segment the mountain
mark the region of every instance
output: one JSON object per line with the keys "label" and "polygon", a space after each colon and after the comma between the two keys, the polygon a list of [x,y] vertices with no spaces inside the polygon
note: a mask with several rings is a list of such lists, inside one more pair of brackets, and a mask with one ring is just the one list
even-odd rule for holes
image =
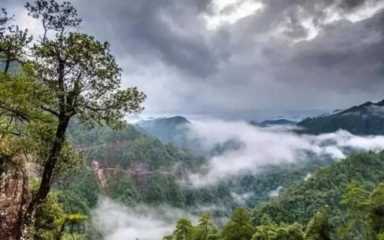
{"label": "mountain", "polygon": [[279,188],[271,195],[271,199],[263,203],[258,203],[256,208],[251,213],[244,208],[236,209],[223,225],[216,227],[208,215],[201,218],[198,225],[194,225],[186,219],[182,219],[177,222],[176,229],[173,234],[163,239],[177,239],[180,234],[180,229],[189,229],[190,234],[187,239],[196,240],[200,239],[201,234],[193,235],[194,232],[201,233],[203,228],[205,235],[212,236],[205,239],[288,240],[338,240],[342,239],[361,240],[383,240],[384,231],[384,153],[371,153],[356,154],[329,166],[321,168],[301,181],[292,183],[286,188]]}
{"label": "mountain", "polygon": [[343,110],[336,112],[332,114],[328,115],[305,119],[297,124],[298,126],[302,128],[301,132],[312,134],[328,133],[336,131],[340,129],[346,130],[354,134],[361,135],[379,135],[384,134],[384,100],[376,103],[369,102]]}
{"label": "mountain", "polygon": [[187,141],[188,127],[191,123],[184,117],[180,116],[173,116],[175,117],[164,118],[160,118],[149,120],[144,120],[137,123],[136,126],[138,129],[150,135],[159,139],[164,143],[171,143],[175,145],[183,148],[187,145]]}
{"label": "mountain", "polygon": [[[189,187],[187,178],[189,173],[204,172],[208,159],[193,154],[170,144],[164,144],[158,139],[144,133],[132,125],[128,125],[116,132],[106,127],[98,127],[89,129],[82,124],[71,124],[70,133],[70,140],[83,154],[86,158],[87,162],[77,175],[71,178],[76,180],[62,185],[61,190],[66,191],[66,196],[75,195],[90,208],[95,205],[100,192],[127,205],[133,205],[141,203],[153,205],[167,204],[197,212],[201,207],[214,205],[213,214],[217,216],[224,216],[236,207],[254,207],[256,203],[268,200],[273,192],[278,189],[287,187],[295,182],[300,182],[307,175],[322,166],[330,164],[331,160],[321,159],[309,159],[293,163],[265,166],[259,175],[246,174],[228,179],[215,184],[197,187]],[[214,149],[220,153],[219,149]]]}
{"label": "mountain", "polygon": [[329,166],[319,169],[304,181],[297,183],[291,184],[291,186],[281,191],[279,196],[264,204],[259,204],[254,211],[253,216],[256,222],[260,221],[262,216],[269,216],[271,220],[277,223],[307,223],[315,213],[325,207],[329,208],[331,216],[330,221],[331,227],[334,231],[345,222],[347,215],[346,209],[342,204],[342,200],[345,199],[344,195],[351,184],[358,185],[367,190],[371,190],[376,186],[384,181],[384,153],[374,153],[365,153],[355,154],[339,162],[336,162]]}
{"label": "mountain", "polygon": [[289,126],[290,125],[294,126],[296,123],[296,122],[290,120],[284,119],[277,119],[275,120],[266,120],[262,122],[261,121],[258,125],[262,127],[278,126],[287,125]]}
{"label": "mountain", "polygon": [[[84,188],[88,185],[94,185],[97,180],[100,190],[113,198],[118,199],[127,204],[143,202],[148,203],[155,204],[160,202],[178,206],[183,205],[185,200],[179,197],[181,189],[177,182],[187,171],[193,172],[206,162],[205,158],[193,156],[190,152],[178,148],[170,144],[164,144],[159,140],[143,133],[131,125],[127,125],[117,131],[111,129],[106,127],[98,127],[90,129],[81,124],[75,123],[71,125],[69,137],[72,143],[86,158],[86,166],[80,171],[79,178],[82,179],[90,174],[97,177],[86,180]],[[80,184],[76,181],[76,185]],[[72,188],[79,188],[75,186]]]}
{"label": "mountain", "polygon": [[98,127],[90,129],[83,125],[74,123],[70,129],[70,137],[72,142],[80,151],[85,152],[89,161],[97,161],[101,164],[107,167],[119,167],[125,169],[140,164],[145,165],[152,170],[171,167],[176,164],[191,164],[187,167],[192,169],[192,166],[197,165],[196,160],[201,164],[202,158],[195,158],[190,152],[179,149],[172,145],[163,143],[158,139],[146,134],[139,130],[134,126],[128,124],[121,129],[115,131],[107,127]]}

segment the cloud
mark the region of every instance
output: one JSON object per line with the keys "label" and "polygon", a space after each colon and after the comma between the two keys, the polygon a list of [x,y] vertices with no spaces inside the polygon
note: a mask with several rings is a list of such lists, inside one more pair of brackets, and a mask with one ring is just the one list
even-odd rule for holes
{"label": "cloud", "polygon": [[304,181],[308,181],[312,176],[312,173],[308,173],[304,178]]}
{"label": "cloud", "polygon": [[251,198],[254,193],[252,192],[241,193],[241,194],[235,192],[231,192],[231,197],[233,198],[235,202],[241,206],[246,206],[246,202]]}
{"label": "cloud", "polygon": [[[330,110],[347,106],[368,100],[381,100],[384,89],[382,78],[384,70],[384,38],[383,34],[384,0],[318,0],[314,1],[296,0],[144,0],[140,1],[128,0],[80,0],[74,2],[83,18],[84,22],[82,30],[112,43],[113,50],[124,70],[123,78],[125,85],[137,85],[147,93],[148,97],[146,103],[147,113],[171,113],[204,114],[218,116],[225,115],[240,118],[256,116],[256,112],[279,112],[304,109],[323,109]],[[5,0],[5,6],[12,10],[21,8],[23,0],[13,1]],[[27,17],[18,17],[20,23],[28,25]],[[26,14],[18,9],[15,14]],[[28,26],[33,29],[38,26]]]}
{"label": "cloud", "polygon": [[280,186],[279,187],[274,190],[273,190],[268,194],[270,198],[274,198],[279,196],[281,191],[284,189],[282,188],[284,187]]}
{"label": "cloud", "polygon": [[206,23],[206,28],[209,30],[216,30],[220,27],[227,24],[234,24],[242,19],[252,15],[256,12],[262,10],[264,6],[261,2],[249,0],[213,0],[210,5],[211,13],[203,15],[204,19]]}
{"label": "cloud", "polygon": [[134,207],[126,207],[107,198],[100,198],[98,205],[92,212],[92,223],[102,234],[105,240],[134,240],[138,239],[147,240],[157,240],[164,236],[171,234],[178,219],[183,218],[189,218],[195,221],[196,217],[182,210],[166,206],[152,207],[142,205]]}
{"label": "cloud", "polygon": [[214,120],[195,122],[191,125],[191,138],[197,139],[205,144],[209,148],[213,148],[216,144],[223,145],[229,141],[234,141],[239,143],[236,148],[231,148],[218,155],[213,156],[208,163],[207,172],[191,174],[189,180],[192,185],[197,187],[216,183],[221,180],[244,174],[256,174],[262,170],[264,166],[290,163],[294,163],[303,160],[310,160],[310,157],[340,159],[345,158],[348,153],[352,150],[359,151],[379,151],[384,149],[384,136],[373,136],[363,137],[353,135],[346,131],[340,130],[334,133],[324,134],[316,136],[312,135],[299,135],[294,133],[291,129],[286,127],[260,128],[241,122]]}

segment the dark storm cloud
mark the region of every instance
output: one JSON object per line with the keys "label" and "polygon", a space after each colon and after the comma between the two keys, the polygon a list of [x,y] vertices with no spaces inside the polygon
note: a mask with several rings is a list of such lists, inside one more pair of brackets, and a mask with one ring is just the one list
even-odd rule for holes
{"label": "dark storm cloud", "polygon": [[[249,116],[252,111],[265,109],[279,111],[291,109],[327,108],[329,109],[342,107],[368,100],[377,100],[384,97],[384,64],[383,60],[384,52],[384,0],[238,0],[217,12],[213,0],[74,0],[84,20],[83,29],[99,38],[110,41],[119,61],[125,70],[124,80],[142,88],[148,94],[147,109],[152,112],[213,113],[223,115],[237,113]],[[223,21],[245,3],[260,2],[264,5],[262,9],[228,23]],[[5,5],[14,7],[18,1],[0,0]],[[208,27],[209,20],[219,24],[213,30]]]}
{"label": "dark storm cloud", "polygon": [[195,29],[195,25],[204,24],[195,18],[199,11],[206,8],[207,2],[201,0],[195,1],[143,0],[138,1],[134,0],[117,1],[113,1],[95,0],[82,0],[77,3],[83,14],[85,22],[93,31],[98,32],[99,27],[107,29],[105,38],[110,38],[111,35],[119,41],[119,48],[126,54],[133,54],[139,57],[159,57],[168,64],[199,77],[204,77],[216,68],[219,59],[212,50],[211,47],[202,34]]}
{"label": "dark storm cloud", "polygon": [[[382,13],[367,20],[352,24],[352,23],[345,22],[324,28],[322,33],[313,41],[304,43],[298,46],[288,64],[289,68],[284,72],[294,74],[300,71],[293,68],[297,67],[313,73],[318,73],[317,77],[306,80],[312,82],[313,86],[331,87],[336,89],[347,90],[355,89],[363,91],[365,90],[370,91],[378,86],[383,85],[383,80],[384,60],[382,56],[384,55],[384,44],[383,29],[377,28],[384,25],[384,14]],[[301,79],[292,77],[292,81],[304,81]],[[290,74],[281,76],[287,78]],[[331,74],[335,74],[334,78]]]}
{"label": "dark storm cloud", "polygon": [[366,0],[345,0],[341,2],[340,5],[341,8],[349,10],[356,8],[362,5],[365,1]]}

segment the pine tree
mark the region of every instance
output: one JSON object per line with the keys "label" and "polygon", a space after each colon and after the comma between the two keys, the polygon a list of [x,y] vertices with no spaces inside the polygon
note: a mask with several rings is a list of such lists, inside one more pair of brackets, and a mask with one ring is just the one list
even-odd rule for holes
{"label": "pine tree", "polygon": [[222,233],[222,235],[223,239],[228,240],[249,240],[251,239],[253,234],[254,234],[254,228],[252,225],[250,217],[246,209],[240,208],[235,210],[229,221],[224,227]]}
{"label": "pine tree", "polygon": [[330,240],[330,227],[328,221],[328,208],[323,208],[317,212],[310,221],[307,225],[305,233],[305,240]]}
{"label": "pine tree", "polygon": [[[29,66],[28,79],[43,89],[44,93],[33,102],[33,106],[28,103],[25,108],[17,108],[12,100],[7,102],[5,97],[1,95],[0,104],[0,109],[7,113],[11,113],[24,121],[30,121],[30,115],[49,115],[53,128],[48,137],[46,158],[42,161],[42,177],[37,190],[28,206],[23,222],[26,227],[32,225],[36,210],[47,198],[55,174],[62,162],[66,144],[66,134],[69,123],[75,117],[84,122],[106,124],[118,127],[125,114],[142,110],[141,104],[146,96],[135,88],[121,89],[121,70],[111,53],[110,46],[107,42],[99,42],[93,36],[73,31],[81,24],[81,19],[72,4],[67,1],[60,3],[54,0],[35,0],[37,1],[25,4],[30,16],[40,20],[45,33],[29,48],[28,44],[32,41],[27,30],[21,30],[17,27],[4,28],[8,21],[8,17],[1,17],[0,51],[6,61],[0,89],[11,90],[10,94],[16,99],[20,96],[29,96],[36,91],[25,88],[26,92],[22,92],[24,85],[20,88],[6,88],[7,84],[13,84],[12,81],[2,81],[8,77],[9,63],[14,60],[22,60],[24,66]],[[31,57],[24,56],[27,50]],[[22,229],[23,234],[28,232]]]}
{"label": "pine tree", "polygon": [[195,235],[194,240],[207,240],[213,238],[216,234],[217,236],[218,232],[212,220],[210,215],[207,213],[200,215],[200,217],[199,222],[196,228],[196,232]]}
{"label": "pine tree", "polygon": [[176,229],[174,232],[173,237],[176,240],[192,240],[193,231],[193,227],[191,223],[188,219],[181,219],[177,222]]}

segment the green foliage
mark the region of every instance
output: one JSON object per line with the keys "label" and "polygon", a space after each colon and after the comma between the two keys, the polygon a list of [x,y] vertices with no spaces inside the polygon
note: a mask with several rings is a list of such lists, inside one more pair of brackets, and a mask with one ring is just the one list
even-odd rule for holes
{"label": "green foliage", "polygon": [[[219,207],[211,213],[215,217],[226,217],[233,209],[243,206],[254,207],[255,204],[269,199],[269,193],[280,186],[287,187],[291,183],[300,181],[310,172],[323,165],[329,164],[329,161],[312,159],[294,164],[284,164],[280,166],[266,166],[262,173],[254,176],[241,176],[219,184],[200,188],[180,186],[179,182],[188,172],[201,171],[206,162],[206,158],[193,156],[189,151],[183,150],[169,144],[164,144],[158,140],[141,132],[131,125],[126,124],[117,131],[102,126],[91,128],[74,120],[69,129],[70,142],[77,146],[88,160],[88,165],[93,161],[97,161],[102,168],[106,168],[105,174],[107,178],[108,187],[105,192],[114,199],[129,205],[137,203],[143,203],[157,205],[166,203],[176,207],[188,208],[194,211],[200,205],[209,205],[214,203]],[[147,173],[141,176],[134,176],[127,173],[138,167],[143,168]],[[234,192],[247,196],[244,201],[233,196]]]}
{"label": "green foliage", "polygon": [[[78,147],[89,160],[87,164],[91,164],[90,160],[98,162],[102,168],[106,168],[105,174],[107,181],[107,187],[106,192],[109,196],[126,204],[131,205],[143,202],[148,204],[155,205],[166,203],[178,207],[193,206],[202,200],[200,199],[191,197],[191,191],[200,192],[182,187],[178,182],[178,176],[188,170],[198,169],[206,160],[201,157],[196,157],[187,151],[181,150],[171,145],[164,145],[158,140],[144,134],[140,132],[130,125],[125,125],[117,131],[104,127],[89,128],[83,124],[74,121],[70,128],[70,139],[72,143]],[[143,172],[140,176],[140,168]],[[134,171],[138,171],[136,175]]]}
{"label": "green foliage", "polygon": [[162,239],[167,240],[208,240],[221,239],[220,235],[209,214],[202,214],[197,225],[193,226],[191,222],[187,219],[181,219],[177,222],[175,230],[172,235],[166,236]]}
{"label": "green foliage", "polygon": [[339,228],[339,236],[343,239],[377,239],[384,230],[384,216],[383,212],[384,206],[384,186],[381,182],[371,193],[355,183],[351,183],[347,188],[347,190],[343,196],[342,204],[348,208],[347,213],[346,224]]}
{"label": "green foliage", "polygon": [[384,233],[384,183],[380,183],[374,190],[370,195],[369,197],[370,205],[370,211],[369,216],[374,232],[380,234],[380,233]]}
{"label": "green foliage", "polygon": [[378,233],[377,240],[384,240],[384,233],[380,233],[379,235]]}
{"label": "green foliage", "polygon": [[71,212],[79,212],[86,215],[90,213],[90,210],[96,206],[99,194],[101,194],[100,189],[94,174],[91,170],[87,168],[83,168],[78,172],[70,178],[65,178],[65,180],[55,185],[55,188],[60,190],[63,194],[60,195],[60,198],[63,203],[65,210]]}
{"label": "green foliage", "polygon": [[1,72],[5,74],[9,73],[11,69],[13,73],[16,73],[19,69],[11,67],[19,66],[19,62],[23,61],[25,57],[27,45],[32,41],[32,36],[29,35],[27,29],[20,29],[20,27],[16,25],[11,25],[10,22],[11,19],[9,18],[5,9],[1,9],[0,24],[0,60]]}
{"label": "green foliage", "polygon": [[204,163],[205,159],[200,157],[195,157],[189,152],[178,149],[171,145],[165,145],[155,138],[148,136],[140,132],[135,127],[126,124],[116,131],[106,127],[98,127],[90,129],[85,125],[74,121],[69,130],[71,142],[76,145],[87,155],[88,159],[98,161],[101,165],[113,168],[121,168],[126,169],[131,168],[138,164],[142,165],[151,170],[161,170],[167,171],[177,163],[181,163],[185,168],[192,169]]}
{"label": "green foliage", "polygon": [[123,175],[119,177],[110,177],[108,180],[108,187],[109,195],[111,198],[116,200],[127,205],[133,205],[140,201],[141,196],[137,189],[136,188],[136,184],[133,179],[128,176],[124,175]]}
{"label": "green foliage", "polygon": [[201,215],[197,226],[195,228],[194,238],[192,239],[197,240],[201,240],[216,239],[219,237],[219,233],[218,230],[213,222],[211,216],[207,213]]}
{"label": "green foliage", "polygon": [[79,22],[75,9],[68,2],[64,4],[58,9],[62,14],[61,19],[51,18],[45,19],[44,11],[48,13],[48,15],[55,16],[49,9],[55,9],[56,1],[51,1],[46,5],[40,5],[39,1],[45,2],[43,0],[39,0],[34,4],[27,5],[31,15],[46,21],[47,31],[52,30],[59,33],[54,39],[46,39],[32,48],[33,53],[36,59],[33,63],[33,65],[37,78],[55,94],[57,99],[49,108],[49,112],[59,117],[59,113],[65,113],[69,116],[78,115],[79,118],[86,121],[96,121],[100,123],[108,123],[113,124],[121,120],[126,113],[136,112],[141,110],[141,104],[145,98],[144,94],[140,92],[135,88],[121,89],[121,71],[110,51],[110,47],[107,42],[103,43],[98,41],[93,37],[85,34],[72,32],[66,33],[64,29],[78,26]]}
{"label": "green foliage", "polygon": [[177,223],[176,228],[173,234],[173,239],[176,240],[192,240],[193,232],[193,227],[191,223],[188,219],[180,219]]}
{"label": "green foliage", "polygon": [[270,224],[268,225],[263,225],[256,227],[256,231],[253,236],[251,240],[304,240],[304,235],[302,230],[302,226],[298,224],[288,225],[280,225]]}
{"label": "green foliage", "polygon": [[[112,54],[108,43],[97,41],[93,36],[71,31],[82,23],[76,9],[67,1],[60,3],[54,0],[36,0],[25,5],[30,16],[40,20],[44,31],[43,36],[30,47],[31,39],[27,30],[22,30],[17,26],[5,26],[8,22],[6,11],[2,11],[3,15],[0,20],[1,29],[0,34],[0,55],[5,61],[4,70],[0,77],[0,138],[5,138],[8,144],[12,142],[20,143],[21,148],[15,150],[4,147],[4,152],[13,152],[20,155],[29,156],[33,155],[35,161],[41,168],[41,178],[39,189],[35,192],[22,217],[23,228],[29,228],[33,221],[37,210],[46,200],[53,184],[58,176],[70,176],[73,170],[81,166],[81,158],[66,141],[66,133],[69,123],[74,116],[83,121],[107,124],[114,127],[120,125],[125,114],[142,110],[141,104],[146,96],[136,88],[121,88],[121,70]],[[10,74],[9,69],[11,63],[16,61],[22,65],[14,74]],[[28,231],[19,230],[23,234]],[[26,57],[26,53],[31,56]]]}
{"label": "green foliage", "polygon": [[[303,224],[307,224],[306,235],[308,239],[373,239],[377,234],[381,232],[383,219],[378,215],[377,221],[372,220],[375,219],[372,208],[371,191],[375,186],[384,180],[384,153],[362,153],[353,155],[342,161],[335,163],[329,167],[321,169],[314,174],[309,180],[299,184],[295,184],[281,193],[279,197],[259,206],[254,210],[253,215],[254,222],[259,224],[261,216],[268,214],[275,223],[293,223],[297,221]],[[325,217],[322,209],[327,206],[329,208],[328,212],[332,214]],[[372,226],[378,226],[376,230],[372,230]],[[378,205],[380,210],[380,199]]]}
{"label": "green foliage", "polygon": [[298,222],[303,224],[309,221],[315,213],[325,206],[329,206],[331,211],[335,217],[331,217],[330,223],[333,225],[340,225],[343,221],[343,216],[346,214],[340,202],[348,184],[354,181],[369,187],[374,186],[384,180],[384,153],[374,154],[376,153],[362,153],[353,155],[342,161],[334,163],[329,167],[320,169],[307,181],[300,183],[294,184],[282,191],[279,197],[264,204],[258,205],[253,213],[253,218],[256,224],[258,219],[265,214],[270,216],[272,220],[278,223],[291,223]]}
{"label": "green foliage", "polygon": [[251,222],[251,220],[247,210],[242,208],[240,208],[235,210],[231,217],[229,221],[224,227],[222,233],[222,238],[225,240],[250,240],[255,230]]}
{"label": "green foliage", "polygon": [[320,209],[312,218],[307,225],[306,228],[304,236],[305,240],[330,240],[330,228],[328,220],[329,216],[329,211],[328,206],[324,208]]}
{"label": "green foliage", "polygon": [[79,237],[83,235],[81,229],[83,229],[87,218],[86,216],[79,213],[67,213],[64,208],[63,204],[59,201],[61,193],[55,192],[57,193],[51,193],[45,202],[37,209],[36,218],[33,231],[34,239],[39,240],[45,240],[60,239],[66,234],[77,234]]}
{"label": "green foliage", "polygon": [[262,240],[266,239],[319,240],[339,240],[343,239],[354,240],[378,240],[383,239],[384,227],[384,174],[384,153],[361,153],[349,157],[326,168],[319,169],[309,180],[299,183],[295,183],[280,194],[280,196],[260,205],[252,213],[252,224],[245,209],[236,210],[220,232],[213,234],[216,239],[245,239]]}
{"label": "green foliage", "polygon": [[297,124],[304,129],[299,131],[301,132],[316,134],[333,132],[342,129],[346,130],[354,134],[363,135],[380,135],[384,134],[383,126],[384,122],[384,117],[376,113],[373,109],[384,106],[384,101],[382,101],[377,103],[367,102],[361,105],[353,107],[337,113],[326,116],[322,116],[313,118],[308,118]]}
{"label": "green foliage", "polygon": [[34,235],[34,239],[43,240],[56,239],[59,234],[61,234],[61,230],[65,220],[65,213],[62,206],[58,201],[58,198],[56,194],[51,194],[44,203],[37,210],[35,223],[34,227],[35,231]]}

